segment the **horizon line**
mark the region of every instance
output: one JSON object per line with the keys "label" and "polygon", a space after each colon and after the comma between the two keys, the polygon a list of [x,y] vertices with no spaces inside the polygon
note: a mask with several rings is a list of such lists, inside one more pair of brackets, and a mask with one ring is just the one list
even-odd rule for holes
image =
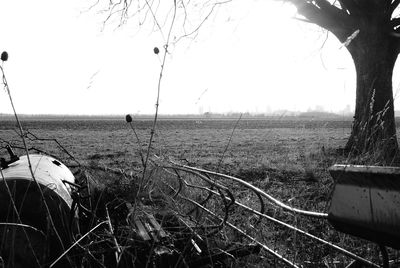
{"label": "horizon line", "polygon": [[[171,118],[180,119],[178,118],[187,119],[198,119],[237,118],[239,117],[246,118],[309,118],[334,119],[353,118],[353,113],[337,113],[318,111],[299,112],[289,111],[277,111],[274,113],[242,113],[238,112],[222,113],[184,114],[159,114],[159,119],[166,119]],[[75,118],[80,119],[118,119],[125,120],[126,114],[52,114],[18,114],[18,117],[32,119],[55,119],[62,118],[71,119]],[[132,116],[138,118],[154,118],[154,114],[129,114]],[[0,113],[0,118],[5,118],[9,119],[15,117],[15,115],[10,113]]]}

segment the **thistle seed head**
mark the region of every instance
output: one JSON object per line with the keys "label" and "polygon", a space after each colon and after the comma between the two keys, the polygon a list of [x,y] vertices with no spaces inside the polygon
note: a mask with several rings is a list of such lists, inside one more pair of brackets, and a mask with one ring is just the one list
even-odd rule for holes
{"label": "thistle seed head", "polygon": [[131,123],[132,121],[132,116],[129,114],[127,114],[125,118],[127,123]]}
{"label": "thistle seed head", "polygon": [[8,53],[5,51],[3,51],[1,55],[1,59],[3,62],[8,60]]}

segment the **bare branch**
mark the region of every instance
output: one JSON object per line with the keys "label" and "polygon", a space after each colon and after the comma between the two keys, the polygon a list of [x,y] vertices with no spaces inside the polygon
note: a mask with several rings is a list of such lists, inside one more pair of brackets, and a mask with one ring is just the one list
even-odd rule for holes
{"label": "bare branch", "polygon": [[156,17],[156,15],[154,11],[153,10],[152,6],[154,1],[153,0],[151,4],[149,4],[148,0],[145,0],[146,4],[148,8],[148,10],[151,14],[153,18],[154,23],[157,27],[161,34],[165,42],[165,37],[163,33],[162,29]]}
{"label": "bare branch", "polygon": [[213,13],[215,8],[220,5],[225,4],[233,1],[231,0],[227,0],[225,1],[217,2],[213,4],[209,12],[203,19],[198,26],[189,33],[186,33],[178,38],[177,39],[175,42],[176,43],[180,41],[182,39],[193,35],[197,33],[202,26],[209,18]]}
{"label": "bare branch", "polygon": [[89,8],[85,10],[80,12],[82,14],[86,12],[87,12],[91,11],[94,7],[98,5],[100,0],[96,0],[96,2],[89,7]]}
{"label": "bare branch", "polygon": [[290,0],[291,3],[295,5],[297,9],[299,14],[305,17],[308,21],[317,25],[331,32],[336,36],[343,42],[352,31],[354,31],[354,27],[352,24],[352,20],[347,12],[331,4],[325,0],[317,0],[312,3],[305,0]]}
{"label": "bare branch", "polygon": [[[188,17],[187,8],[186,10],[186,5],[183,0],[182,2],[181,0],[182,9],[183,7],[184,15],[183,23],[182,25],[185,36],[187,34],[186,31],[186,24]],[[189,1],[190,3],[190,0]]]}
{"label": "bare branch", "polygon": [[[169,3],[167,1],[155,0],[110,0],[108,1],[92,0],[97,2],[93,5],[103,5],[100,12],[106,16],[103,22],[103,29],[112,19],[115,24],[115,19],[119,20],[119,25],[116,27],[120,27],[133,17],[139,18],[139,27],[141,27],[146,23],[153,23],[153,31],[160,32],[164,42],[166,41],[167,29],[169,22],[172,18],[175,4]],[[180,29],[175,28],[171,36],[171,40],[175,44],[180,40],[187,37],[194,37],[205,23],[216,11],[218,6],[231,2],[233,0],[206,0],[202,1],[182,0],[176,0],[176,21],[181,25]],[[92,5],[89,10],[93,8]]]}

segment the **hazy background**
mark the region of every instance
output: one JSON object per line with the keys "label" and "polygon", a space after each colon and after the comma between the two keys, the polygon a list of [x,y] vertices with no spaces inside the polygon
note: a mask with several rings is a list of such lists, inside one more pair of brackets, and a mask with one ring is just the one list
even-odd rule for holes
{"label": "hazy background", "polygon": [[[161,88],[160,114],[236,113],[265,113],[280,112],[284,110],[299,111],[318,110],[342,114],[354,111],[355,93],[355,71],[349,54],[334,37],[316,27],[294,19],[295,9],[275,1],[246,1],[236,0],[219,8],[203,26],[195,39],[185,39],[170,47]],[[149,114],[154,112],[161,55],[157,56],[152,52],[155,46],[162,48],[163,38],[150,24],[140,27],[136,18],[129,20],[127,24],[118,28],[116,22],[112,20],[104,26],[105,15],[98,6],[86,11],[95,2],[85,1],[38,0],[34,1],[0,1],[0,51],[7,50],[10,58],[3,66],[19,113],[28,114],[97,114],[106,115],[132,113],[137,114]],[[3,89],[0,94],[0,113],[12,113],[6,93]],[[395,68],[394,77],[395,107],[400,103],[397,94],[399,88],[398,67]]]}

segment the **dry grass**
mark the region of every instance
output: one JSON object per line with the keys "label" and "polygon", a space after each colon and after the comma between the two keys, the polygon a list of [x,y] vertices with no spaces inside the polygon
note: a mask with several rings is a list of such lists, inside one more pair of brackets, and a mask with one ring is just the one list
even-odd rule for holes
{"label": "dry grass", "polygon": [[[315,211],[326,211],[333,183],[326,170],[331,164],[347,162],[346,156],[336,152],[337,148],[344,146],[350,130],[348,123],[329,121],[283,121],[245,120],[240,121],[219,168],[218,166],[236,121],[160,121],[153,143],[153,153],[189,165],[215,170],[241,178],[292,206]],[[83,166],[84,171],[76,175],[85,177],[89,174],[95,190],[92,200],[96,216],[86,223],[86,232],[107,216],[105,208],[109,207],[114,236],[105,226],[90,234],[79,246],[80,262],[89,267],[99,265],[112,258],[116,242],[123,249],[121,263],[130,264],[147,262],[151,257],[137,259],[137,255],[146,256],[141,250],[150,248],[131,246],[141,243],[126,220],[129,211],[125,203],[135,204],[138,199],[143,205],[137,207],[136,214],[152,211],[162,220],[166,211],[183,214],[195,208],[184,200],[171,198],[171,193],[162,181],[173,184],[174,180],[163,169],[149,169],[142,191],[138,192],[137,183],[142,169],[137,140],[123,120],[117,121],[57,121],[23,122],[37,137],[57,139]],[[265,220],[258,222],[256,217],[240,208],[236,208],[229,213],[229,221],[288,258],[307,267],[343,267],[349,263],[349,259],[294,232]],[[379,260],[379,253],[375,246],[335,231],[326,221],[290,215],[268,204],[265,213],[353,251],[366,258]],[[227,249],[230,243],[240,244],[251,242],[235,231],[225,227],[207,242],[210,248],[217,247]],[[228,180],[220,181],[233,192],[237,201],[258,210],[260,206],[257,196]],[[230,262],[230,266],[262,267],[280,265],[263,251],[260,255],[247,257]],[[77,166],[53,142],[29,141],[29,145],[56,156],[72,166]],[[1,140],[15,141],[14,145],[19,145],[12,123],[6,123],[1,126]],[[190,217],[199,225],[215,224],[215,218],[206,216],[204,212],[193,210]],[[150,122],[134,121],[136,131],[141,142],[148,139]],[[224,215],[222,199],[213,197],[207,204],[207,208],[220,215]],[[205,192],[189,189],[182,193],[196,200],[204,200]],[[191,182],[201,184],[196,176],[183,175]],[[178,242],[178,233],[174,233],[174,242]],[[144,142],[141,149],[147,149]],[[171,221],[165,221],[166,226]]]}

